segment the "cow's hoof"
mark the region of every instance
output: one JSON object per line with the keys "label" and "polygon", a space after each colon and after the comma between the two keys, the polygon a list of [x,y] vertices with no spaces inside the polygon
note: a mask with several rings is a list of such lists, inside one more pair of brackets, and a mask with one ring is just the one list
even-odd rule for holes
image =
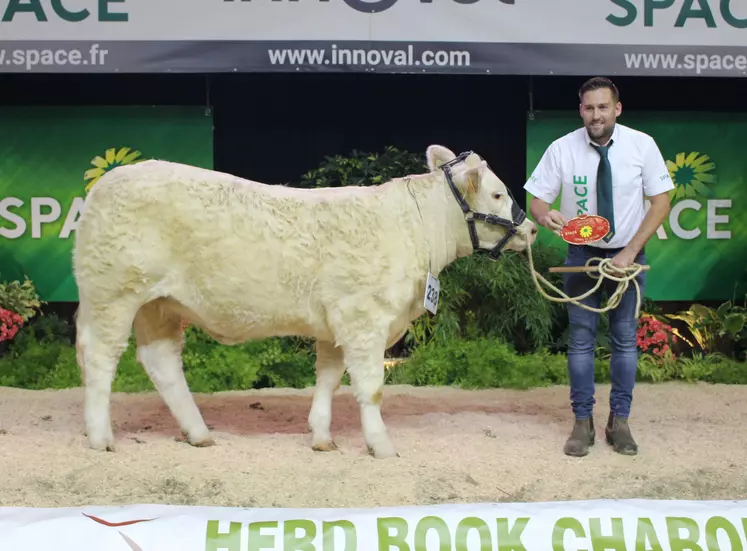
{"label": "cow's hoof", "polygon": [[370,455],[377,459],[384,459],[397,458],[401,456],[396,452],[393,446],[386,446],[382,445],[375,449],[368,445],[368,451]]}
{"label": "cow's hoof", "polygon": [[217,445],[212,437],[204,437],[199,439],[194,440],[189,440],[190,445],[194,447],[200,448],[211,447]]}
{"label": "cow's hoof", "polygon": [[216,445],[209,431],[206,426],[206,428],[196,433],[195,435],[191,436],[184,430],[181,431],[182,438],[193,447],[203,448],[206,447],[211,447]]}
{"label": "cow's hoof", "polygon": [[337,445],[334,441],[330,440],[331,441],[316,443],[312,445],[312,449],[315,451],[325,452],[334,451],[338,449]]}
{"label": "cow's hoof", "polygon": [[113,441],[100,440],[102,441],[89,441],[89,445],[92,450],[98,451],[113,452],[117,452]]}
{"label": "cow's hoof", "polygon": [[93,450],[97,451],[116,452],[113,433],[110,431],[101,436],[96,435],[88,437],[89,447]]}

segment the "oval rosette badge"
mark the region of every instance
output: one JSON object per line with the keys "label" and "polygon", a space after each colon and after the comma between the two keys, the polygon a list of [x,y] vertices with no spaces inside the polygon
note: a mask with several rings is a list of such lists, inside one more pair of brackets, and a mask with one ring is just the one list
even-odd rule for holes
{"label": "oval rosette badge", "polygon": [[561,236],[563,240],[570,244],[580,245],[593,243],[599,241],[609,232],[610,226],[609,222],[603,217],[596,215],[582,215],[570,220],[561,230]]}

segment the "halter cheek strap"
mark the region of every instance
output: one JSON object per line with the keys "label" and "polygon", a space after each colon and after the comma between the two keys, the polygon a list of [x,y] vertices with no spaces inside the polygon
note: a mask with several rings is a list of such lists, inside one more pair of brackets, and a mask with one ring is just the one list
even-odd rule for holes
{"label": "halter cheek strap", "polygon": [[[450,188],[465,216],[472,244],[474,251],[488,252],[490,259],[497,260],[500,256],[502,250],[508,242],[517,232],[517,228],[526,218],[526,214],[519,206],[508,189],[507,190],[512,199],[512,221],[496,215],[477,212],[473,211],[453,182],[451,167],[463,161],[474,152],[466,151],[453,159],[439,166],[444,172]],[[476,220],[489,224],[506,228],[506,234],[493,247],[487,248],[480,247],[475,224]]]}

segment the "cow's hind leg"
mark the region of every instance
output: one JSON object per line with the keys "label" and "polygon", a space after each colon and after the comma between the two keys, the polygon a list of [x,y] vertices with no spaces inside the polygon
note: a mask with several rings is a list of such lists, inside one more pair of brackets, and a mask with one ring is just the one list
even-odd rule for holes
{"label": "cow's hind leg", "polygon": [[102,451],[115,451],[110,409],[111,389],[119,359],[127,347],[135,309],[124,302],[108,302],[102,306],[94,306],[82,295],[76,315],[76,354],[78,363],[81,369],[85,388],[84,401],[84,418],[89,445],[92,449]]}
{"label": "cow's hind leg", "polygon": [[167,406],[170,410],[190,444],[197,447],[206,447],[214,444],[209,431],[188,387],[183,370],[182,359],[183,339],[181,329],[181,316],[169,309],[163,301],[157,300],[144,305],[135,315],[135,333],[137,341],[137,359],[144,367]]}
{"label": "cow's hind leg", "polygon": [[390,458],[398,455],[389,437],[381,415],[382,394],[384,383],[384,357],[386,342],[385,336],[366,334],[343,345],[344,355],[344,364],[350,376],[354,392],[360,408],[361,419],[363,434],[370,453],[377,458]]}
{"label": "cow's hind leg", "polygon": [[331,436],[332,399],[335,391],[339,386],[345,370],[342,349],[329,342],[317,340],[316,345],[316,386],[309,415],[309,427],[312,432],[312,448],[317,451],[330,451],[338,449]]}

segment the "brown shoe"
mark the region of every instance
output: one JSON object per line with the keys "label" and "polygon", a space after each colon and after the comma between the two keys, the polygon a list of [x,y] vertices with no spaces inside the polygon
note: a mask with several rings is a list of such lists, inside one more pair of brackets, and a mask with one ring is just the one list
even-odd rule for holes
{"label": "brown shoe", "polygon": [[637,445],[631,434],[627,418],[614,416],[611,412],[605,429],[606,439],[609,444],[613,446],[613,450],[618,453],[625,455],[636,455],[638,450]]}
{"label": "brown shoe", "polygon": [[594,428],[593,417],[581,420],[576,420],[571,434],[565,444],[564,449],[564,453],[570,456],[581,457],[589,454],[589,447],[593,445],[595,440],[595,432]]}

